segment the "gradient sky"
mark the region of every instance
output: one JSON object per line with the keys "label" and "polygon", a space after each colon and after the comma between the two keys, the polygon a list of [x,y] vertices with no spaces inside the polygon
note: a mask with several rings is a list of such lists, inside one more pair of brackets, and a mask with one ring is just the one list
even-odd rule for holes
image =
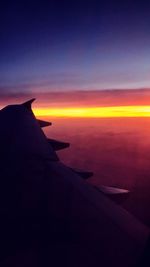
{"label": "gradient sky", "polygon": [[67,1],[63,0],[39,1],[7,1],[1,1],[0,8],[0,86],[0,94],[7,93],[34,93],[45,92],[87,90],[117,89],[130,88],[150,88],[150,14],[150,1],[119,1],[73,0]]}

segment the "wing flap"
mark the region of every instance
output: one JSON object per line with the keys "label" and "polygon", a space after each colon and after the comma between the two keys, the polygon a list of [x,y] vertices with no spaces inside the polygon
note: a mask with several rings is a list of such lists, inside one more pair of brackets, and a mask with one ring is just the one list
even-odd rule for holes
{"label": "wing flap", "polygon": [[89,171],[85,171],[78,169],[72,169],[73,171],[81,177],[86,180],[87,179],[93,176],[93,172]]}
{"label": "wing flap", "polygon": [[55,151],[61,150],[69,147],[70,145],[70,143],[66,142],[64,142],[52,139],[48,139],[49,144],[50,144]]}
{"label": "wing flap", "polygon": [[46,126],[51,126],[52,124],[53,123],[49,122],[37,119],[38,122],[41,128],[48,127]]}
{"label": "wing flap", "polygon": [[127,199],[130,193],[130,191],[125,189],[113,187],[101,185],[102,186],[95,186],[96,189],[102,193],[106,195],[111,199],[117,203],[120,204]]}

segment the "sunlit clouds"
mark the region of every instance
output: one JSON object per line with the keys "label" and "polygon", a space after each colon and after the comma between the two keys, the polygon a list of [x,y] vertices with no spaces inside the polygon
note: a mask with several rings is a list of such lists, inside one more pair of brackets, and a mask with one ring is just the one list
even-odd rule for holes
{"label": "sunlit clouds", "polygon": [[34,109],[34,112],[36,116],[44,116],[59,117],[63,117],[90,118],[98,118],[125,117],[150,117],[150,106],[116,106],[114,107],[82,107],[78,108],[78,107],[71,108],[66,107],[62,108],[38,108]]}
{"label": "sunlit clouds", "polygon": [[7,105],[12,104],[20,104],[32,98],[36,98],[36,100],[32,106],[36,116],[66,117],[88,118],[125,117],[150,117],[150,89],[129,89],[123,90],[104,90],[100,91],[92,90],[87,91],[57,92],[49,92],[32,94],[28,93],[24,94],[0,94],[0,107],[2,108]]}

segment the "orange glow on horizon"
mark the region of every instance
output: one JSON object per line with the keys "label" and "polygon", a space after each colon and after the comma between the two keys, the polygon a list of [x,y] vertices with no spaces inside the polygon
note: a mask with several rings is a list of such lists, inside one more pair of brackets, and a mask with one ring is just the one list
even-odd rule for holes
{"label": "orange glow on horizon", "polygon": [[82,118],[96,118],[125,117],[150,117],[150,106],[112,106],[110,107],[75,107],[51,108],[34,108],[34,114],[37,116],[44,116],[42,117],[48,116],[55,117]]}

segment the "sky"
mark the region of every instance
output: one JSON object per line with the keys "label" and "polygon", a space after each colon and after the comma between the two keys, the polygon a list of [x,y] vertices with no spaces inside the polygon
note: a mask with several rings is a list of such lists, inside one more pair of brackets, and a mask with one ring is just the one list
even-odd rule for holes
{"label": "sky", "polygon": [[[82,109],[79,117],[88,113],[92,117],[94,110],[89,112],[89,108],[101,107],[106,109],[104,115],[119,116],[135,116],[150,114],[150,1],[140,0],[96,0],[51,0],[47,1],[1,0],[0,5],[0,109],[7,104],[24,102],[34,96],[38,99],[33,105],[36,114],[46,116],[51,117],[53,111],[57,113],[60,108],[59,117],[64,112],[71,113],[66,109]],[[75,166],[85,169],[91,168],[96,174],[95,178],[105,184],[121,186],[133,190],[132,186],[136,180],[139,190],[138,203],[134,198],[134,191],[132,195],[135,210],[139,209],[138,213],[143,214],[138,217],[145,218],[145,208],[147,204],[149,222],[149,192],[149,136],[150,132],[149,125],[149,120],[121,120],[87,120],[66,120],[54,121],[53,127],[48,128],[49,135],[60,140],[68,141],[73,145],[65,152],[68,165]],[[101,117],[103,109],[95,113]],[[91,151],[95,151],[94,157]],[[52,108],[47,111],[48,106]],[[143,191],[143,184],[146,189]],[[118,109],[122,108],[122,113]]]}
{"label": "sky", "polygon": [[[150,88],[150,27],[150,18],[149,14],[150,10],[150,1],[143,1],[127,0],[125,1],[75,0],[27,1],[6,1],[0,2],[0,95],[8,97],[14,95],[18,97],[32,95],[36,96],[57,93],[58,98],[60,94],[65,93],[63,99],[65,99],[66,93],[73,94],[77,93],[77,98],[80,91],[86,91],[87,95],[96,91],[112,90],[113,100],[116,95],[116,88],[120,91]],[[80,97],[82,101],[82,93]]]}

